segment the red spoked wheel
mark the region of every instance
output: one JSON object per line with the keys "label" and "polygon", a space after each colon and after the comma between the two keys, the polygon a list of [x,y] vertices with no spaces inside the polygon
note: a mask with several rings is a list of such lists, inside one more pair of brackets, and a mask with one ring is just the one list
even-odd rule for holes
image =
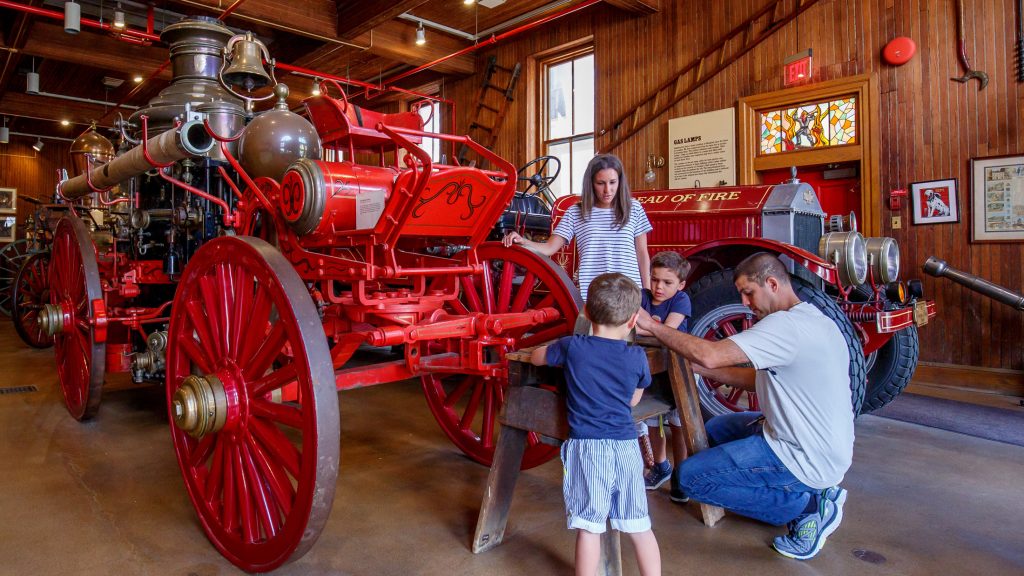
{"label": "red spoked wheel", "polygon": [[[317,311],[302,280],[279,251],[260,239],[241,236],[217,238],[203,246],[186,266],[173,303],[167,354],[167,392],[173,442],[188,493],[208,538],[227,559],[246,571],[265,572],[304,555],[319,537],[332,506],[339,463],[339,420],[337,394],[329,351]],[[289,401],[282,401],[281,389],[295,390]]]}
{"label": "red spoked wheel", "polygon": [[48,274],[50,288],[49,305],[43,307],[40,323],[45,333],[53,334],[58,375],[66,406],[70,414],[78,420],[87,420],[95,415],[99,407],[105,370],[105,343],[97,341],[94,325],[97,307],[104,303],[94,245],[87,227],[79,217],[69,214],[59,221],[55,232]]}
{"label": "red spoked wheel", "polygon": [[12,288],[17,272],[29,257],[30,242],[23,238],[7,244],[0,250],[0,314],[10,317],[12,310]]}
{"label": "red spoked wheel", "polygon": [[[498,351],[503,359],[505,353],[542,343],[572,333],[582,303],[578,290],[563,270],[551,260],[521,247],[507,248],[496,242],[481,244],[477,253],[487,272],[482,276],[461,277],[462,291],[459,299],[453,303],[451,312],[458,314],[519,312],[552,306],[562,314],[557,320],[525,330],[519,329],[505,335],[514,337],[514,344]],[[493,459],[498,428],[497,417],[504,403],[507,379],[485,379],[481,376],[432,374],[421,377],[429,408],[447,436],[470,458],[485,465],[490,465]],[[557,448],[541,443],[537,434],[530,433],[522,464],[524,470],[548,461],[557,454]],[[458,350],[457,343],[450,340],[440,340],[426,343],[422,354],[431,355]]]}
{"label": "red spoked wheel", "polygon": [[45,304],[49,302],[48,270],[50,261],[48,253],[38,253],[31,256],[22,266],[16,275],[12,290],[12,318],[16,331],[25,343],[34,348],[47,348],[54,345],[54,337],[43,329],[37,320]]}
{"label": "red spoked wheel", "polygon": [[[749,308],[738,303],[723,303],[695,320],[691,326],[691,334],[712,341],[722,340],[750,328],[757,321]],[[697,381],[697,389],[701,406],[708,415],[713,416],[760,409],[756,393],[718,382],[709,378],[698,376]],[[726,296],[732,295],[725,291]]]}

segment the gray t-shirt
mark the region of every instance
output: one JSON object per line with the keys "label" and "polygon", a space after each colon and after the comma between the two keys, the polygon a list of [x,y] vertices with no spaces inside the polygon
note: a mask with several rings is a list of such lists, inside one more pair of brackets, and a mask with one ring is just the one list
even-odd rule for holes
{"label": "gray t-shirt", "polygon": [[835,323],[811,304],[802,302],[786,311],[780,311],[769,315],[745,331],[730,337],[744,352],[757,370],[756,391],[765,417],[764,436],[771,449],[797,478],[812,488],[822,489],[840,484],[852,461],[854,429],[849,376],[850,359],[847,343]]}

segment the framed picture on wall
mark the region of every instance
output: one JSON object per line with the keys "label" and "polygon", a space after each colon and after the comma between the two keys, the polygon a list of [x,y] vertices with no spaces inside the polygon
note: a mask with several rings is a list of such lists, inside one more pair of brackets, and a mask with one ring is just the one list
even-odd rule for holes
{"label": "framed picture on wall", "polygon": [[0,243],[6,243],[13,242],[16,238],[16,216],[12,215],[7,215],[3,216],[0,216]]}
{"label": "framed picture on wall", "polygon": [[0,188],[0,213],[16,213],[17,188]]}
{"label": "framed picture on wall", "polygon": [[1024,240],[1024,155],[977,158],[971,160],[972,188],[971,196],[972,200],[972,242],[1003,242]]}
{"label": "framed picture on wall", "polygon": [[957,222],[961,219],[957,192],[957,181],[953,179],[911,183],[911,199],[912,223],[916,225]]}

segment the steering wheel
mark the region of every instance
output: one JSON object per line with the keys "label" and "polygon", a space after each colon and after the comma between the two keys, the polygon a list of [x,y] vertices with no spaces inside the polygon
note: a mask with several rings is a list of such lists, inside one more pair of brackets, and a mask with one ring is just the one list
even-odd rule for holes
{"label": "steering wheel", "polygon": [[[521,197],[526,197],[535,196],[543,190],[547,189],[557,177],[560,172],[560,161],[557,157],[551,156],[541,156],[527,163],[517,171],[517,180],[523,182],[529,183],[525,190],[515,193]],[[554,173],[548,177],[544,175],[547,170],[549,162],[554,162]]]}

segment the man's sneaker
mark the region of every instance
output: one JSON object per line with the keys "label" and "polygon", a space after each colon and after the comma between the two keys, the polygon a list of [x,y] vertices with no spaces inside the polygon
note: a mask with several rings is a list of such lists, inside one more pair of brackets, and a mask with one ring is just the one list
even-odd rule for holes
{"label": "man's sneaker", "polygon": [[644,477],[646,490],[655,490],[662,486],[665,482],[671,478],[672,474],[672,466],[667,460],[663,462],[655,464]]}
{"label": "man's sneaker", "polygon": [[845,502],[847,490],[837,487],[825,490],[819,498],[818,512],[803,515],[792,521],[787,526],[790,531],[788,535],[775,538],[773,542],[774,549],[783,555],[794,559],[805,560],[814,557],[822,548],[828,536],[832,534],[838,527],[842,519],[842,506]]}

